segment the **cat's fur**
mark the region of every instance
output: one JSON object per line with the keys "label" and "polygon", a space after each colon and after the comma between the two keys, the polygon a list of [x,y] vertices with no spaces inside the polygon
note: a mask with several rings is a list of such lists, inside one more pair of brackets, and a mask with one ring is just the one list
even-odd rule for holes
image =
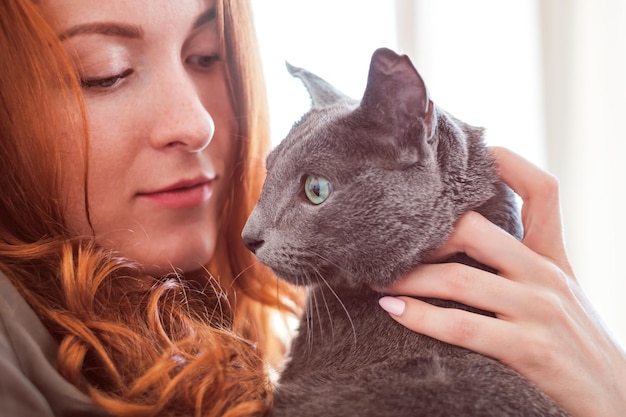
{"label": "cat's fur", "polygon": [[[290,67],[290,73],[302,79],[314,101],[311,109],[267,158],[267,178],[259,201],[245,227],[242,238],[258,258],[282,278],[295,284],[311,286],[307,307],[287,365],[280,376],[275,395],[274,416],[482,416],[564,416],[568,415],[517,373],[493,359],[413,333],[395,322],[376,304],[381,295],[370,287],[385,287],[423,261],[426,256],[445,241],[459,217],[470,209],[478,212],[519,238],[522,232],[513,194],[498,178],[493,161],[482,140],[483,131],[457,120],[431,102],[423,81],[407,57],[382,48],[373,54],[366,91],[361,102],[348,98],[320,78],[300,68]],[[333,187],[327,200],[316,206],[308,200],[302,188],[308,174],[328,179]],[[448,301],[428,300],[446,307],[467,308]],[[453,260],[478,265],[462,255]]]}

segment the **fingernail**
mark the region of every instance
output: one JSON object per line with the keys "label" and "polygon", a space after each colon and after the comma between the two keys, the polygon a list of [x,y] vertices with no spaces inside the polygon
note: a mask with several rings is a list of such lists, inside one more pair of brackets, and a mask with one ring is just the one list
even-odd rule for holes
{"label": "fingernail", "polygon": [[406,304],[403,300],[394,297],[386,296],[379,299],[379,305],[387,312],[393,315],[397,316],[401,316],[405,310]]}

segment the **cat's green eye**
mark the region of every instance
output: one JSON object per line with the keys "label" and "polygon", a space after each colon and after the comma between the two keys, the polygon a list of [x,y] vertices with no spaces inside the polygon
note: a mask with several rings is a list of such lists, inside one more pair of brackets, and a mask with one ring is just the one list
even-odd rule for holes
{"label": "cat's green eye", "polygon": [[305,194],[311,203],[318,205],[324,202],[329,196],[331,192],[331,185],[329,181],[323,178],[312,175],[310,175],[306,178],[304,188]]}

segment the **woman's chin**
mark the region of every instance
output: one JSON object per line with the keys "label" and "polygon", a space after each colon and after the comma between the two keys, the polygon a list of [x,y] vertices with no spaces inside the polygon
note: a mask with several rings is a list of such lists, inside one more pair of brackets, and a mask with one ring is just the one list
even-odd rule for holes
{"label": "woman's chin", "polygon": [[174,250],[170,248],[158,251],[138,251],[134,254],[132,250],[123,251],[127,257],[136,261],[141,264],[146,272],[151,275],[157,277],[175,273],[176,274],[182,274],[193,273],[200,276],[210,261],[213,250],[213,246],[209,247],[193,248],[179,246]]}

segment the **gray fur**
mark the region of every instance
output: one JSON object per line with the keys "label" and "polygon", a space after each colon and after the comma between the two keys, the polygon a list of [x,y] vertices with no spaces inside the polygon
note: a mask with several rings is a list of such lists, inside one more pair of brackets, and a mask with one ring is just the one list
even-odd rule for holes
{"label": "gray fur", "polygon": [[[385,48],[373,54],[366,91],[361,102],[348,98],[320,78],[302,69],[290,67],[290,72],[304,81],[313,100],[312,108],[267,158],[267,177],[262,194],[243,231],[244,243],[283,280],[311,287],[304,317],[276,389],[274,416],[563,416],[568,415],[524,378],[493,359],[413,333],[395,322],[376,304],[381,295],[370,287],[384,288],[422,262],[427,255],[445,241],[458,218],[467,210],[476,210],[518,238],[523,234],[512,192],[498,178],[494,164],[484,144],[482,131],[455,119],[430,101],[423,81],[406,56],[399,56]],[[322,203],[314,206],[303,193],[304,179],[311,174],[328,179],[333,187],[329,197]],[[432,303],[448,307],[470,309],[452,302],[430,299]],[[452,260],[483,267],[461,254]]]}

